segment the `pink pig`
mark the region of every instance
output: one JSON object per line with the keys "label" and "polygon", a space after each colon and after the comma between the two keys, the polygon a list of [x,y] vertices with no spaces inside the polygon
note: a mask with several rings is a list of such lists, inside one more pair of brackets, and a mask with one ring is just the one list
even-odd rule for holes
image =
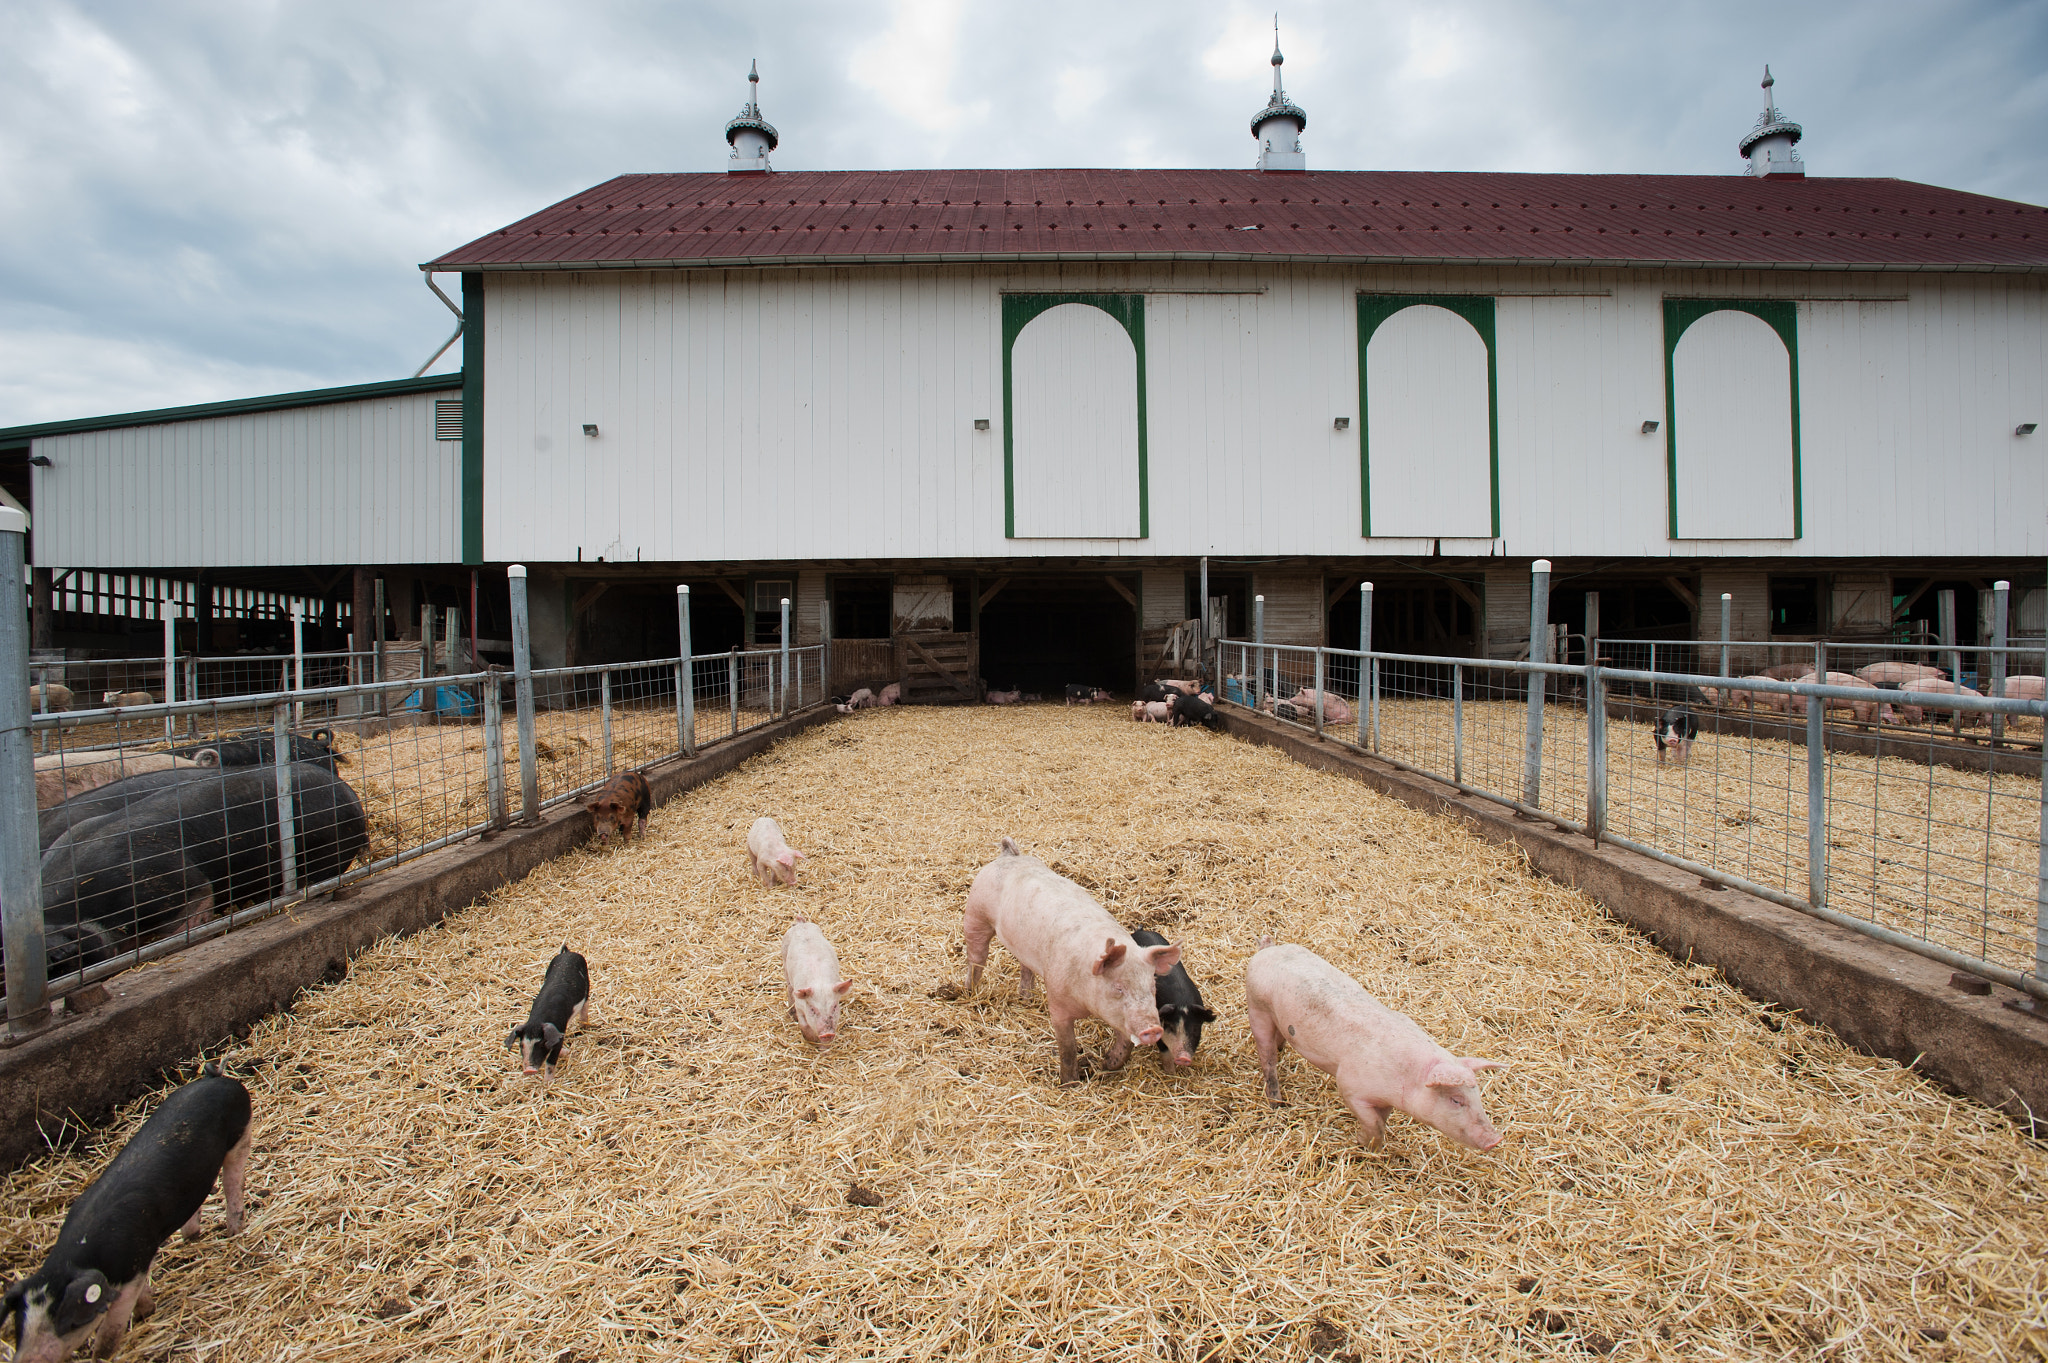
{"label": "pink pig", "polygon": [[884,707],[900,704],[901,690],[901,682],[893,682],[886,685],[876,699],[875,704]]}
{"label": "pink pig", "polygon": [[771,817],[763,816],[756,819],[751,826],[746,840],[751,868],[764,887],[771,887],[777,883],[793,885],[797,882],[796,861],[806,859],[805,855],[789,847],[777,822]]}
{"label": "pink pig", "polygon": [[783,938],[783,959],[790,1016],[807,1040],[820,1048],[834,1041],[840,1006],[853,984],[841,978],[838,958],[831,944],[815,924],[799,917]]}
{"label": "pink pig", "polygon": [[1388,1112],[1398,1109],[1474,1150],[1491,1150],[1503,1139],[1485,1116],[1475,1072],[1501,1066],[1499,1061],[1453,1057],[1407,1017],[1374,1000],[1356,981],[1314,953],[1298,945],[1273,945],[1268,941],[1246,966],[1246,995],[1249,1020],[1261,1063],[1266,1097],[1275,1106],[1281,1102],[1276,1063],[1290,1041],[1307,1061],[1334,1077],[1340,1097],[1359,1121],[1361,1141],[1375,1150],[1381,1146]]}
{"label": "pink pig", "polygon": [[[1350,705],[1341,697],[1333,693],[1323,692],[1324,720],[1326,724],[1341,725],[1352,723],[1355,717]],[[1315,689],[1304,687],[1292,699],[1292,703],[1306,711],[1309,716],[1313,717],[1317,694]]]}
{"label": "pink pig", "polygon": [[998,857],[983,867],[972,882],[963,918],[970,991],[978,987],[992,937],[999,938],[1020,964],[1019,998],[1029,997],[1035,976],[1044,978],[1050,1016],[1058,1043],[1062,1084],[1078,1083],[1082,1073],[1074,1024],[1088,1016],[1109,1024],[1116,1036],[1101,1060],[1103,1070],[1121,1069],[1134,1046],[1151,1046],[1165,1035],[1156,1008],[1154,977],[1167,975],[1182,955],[1175,944],[1141,947],[1085,890],[1035,857],[1023,855],[1012,838],[1002,838]]}
{"label": "pink pig", "polygon": [[1170,723],[1171,709],[1166,701],[1134,701],[1132,705],[1132,717],[1134,721],[1147,722]]}

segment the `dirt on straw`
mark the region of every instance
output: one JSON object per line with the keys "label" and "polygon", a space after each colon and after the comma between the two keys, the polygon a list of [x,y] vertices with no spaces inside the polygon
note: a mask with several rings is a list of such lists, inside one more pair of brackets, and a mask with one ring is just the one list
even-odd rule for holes
{"label": "dirt on straw", "polygon": [[[264,1023],[227,1058],[255,1094],[254,1212],[242,1236],[181,1242],[158,1258],[158,1307],[125,1356],[212,1360],[968,1358],[1199,1359],[1304,1358],[2012,1358],[2048,1354],[2048,1264],[2040,1253],[2048,1154],[2002,1119],[1660,954],[1576,893],[1533,876],[1515,852],[1263,749],[1204,732],[1132,724],[1112,711],[1032,708],[868,712],[809,731],[657,812],[644,843],[569,854],[434,930],[373,948],[343,981]],[[961,996],[960,913],[968,883],[1005,832],[1093,890],[1124,923],[1168,931],[1217,1012],[1190,1075],[1164,1075],[1152,1055],[1063,1091],[1042,997],[1017,1001],[1015,963],[998,948],[982,991]],[[1265,1105],[1242,1008],[1241,973],[1262,932],[1311,945],[1455,1050],[1510,1062],[1484,1089],[1506,1143],[1483,1157],[1397,1116],[1383,1154],[1364,1151],[1326,1076],[1288,1056],[1282,1109]],[[0,1259],[16,1275],[38,1263],[70,1202],[154,1105],[150,1098],[80,1149],[8,1175]],[[596,1018],[550,1083],[523,1077],[502,1043],[564,940],[590,957]],[[815,1054],[785,1018],[777,942],[799,912],[821,923],[856,983],[835,1047]],[[808,859],[799,889],[763,890],[747,874],[741,839],[756,814],[773,813]]]}

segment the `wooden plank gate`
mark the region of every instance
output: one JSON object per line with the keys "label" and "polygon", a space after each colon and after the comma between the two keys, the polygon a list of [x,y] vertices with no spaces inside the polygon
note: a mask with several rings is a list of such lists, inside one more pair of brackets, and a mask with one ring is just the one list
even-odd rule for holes
{"label": "wooden plank gate", "polygon": [[900,702],[907,704],[979,703],[982,698],[979,676],[979,639],[974,633],[920,633],[896,635],[896,673],[901,685]]}

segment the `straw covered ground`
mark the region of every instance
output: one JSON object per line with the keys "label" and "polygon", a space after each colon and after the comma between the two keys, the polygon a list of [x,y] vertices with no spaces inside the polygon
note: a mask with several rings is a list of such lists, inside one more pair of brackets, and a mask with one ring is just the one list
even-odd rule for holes
{"label": "straw covered ground", "polygon": [[[256,1097],[255,1211],[242,1237],[170,1245],[158,1262],[159,1307],[124,1355],[147,1359],[529,1360],[863,1358],[1683,1358],[2018,1358],[2048,1354],[2048,1268],[2040,1254],[2048,1153],[1997,1117],[1663,956],[1504,849],[1266,750],[1207,733],[1133,724],[1116,712],[1052,707],[869,712],[811,730],[657,812],[644,843],[570,854],[429,933],[384,943],[227,1056]],[[1162,1075],[1151,1056],[1063,1091],[1042,998],[1015,1000],[1016,964],[998,947],[983,991],[961,998],[960,913],[969,882],[1005,832],[1092,888],[1128,926],[1164,926],[1218,1013],[1190,1075]],[[1242,1006],[1241,973],[1262,932],[1312,945],[1458,1052],[1509,1061],[1484,1087],[1506,1143],[1482,1157],[1396,1116],[1383,1154],[1363,1150],[1326,1077],[1287,1056],[1282,1109],[1265,1106]],[[523,1077],[501,1044],[564,939],[589,955],[597,1020],[550,1084]],[[83,1148],[7,1175],[0,1264],[22,1273],[52,1240],[66,1205],[134,1129],[153,1099]],[[815,1055],[783,1016],[777,940],[797,912],[819,920],[857,983],[835,1048]],[[800,889],[763,890],[748,877],[740,842],[764,811],[809,855]]]}
{"label": "straw covered ground", "polygon": [[[2040,779],[2026,775],[1974,773],[1893,756],[1878,758],[1832,751],[1827,754],[1829,905],[1837,909],[2022,972],[2033,968],[2040,822]],[[1649,723],[1609,720],[1608,818],[1614,832],[1791,894],[1807,894],[1807,753],[1805,747],[1756,733],[1700,734],[1687,765],[1659,765]],[[1521,795],[1527,707],[1520,701],[1465,701],[1464,780],[1497,793]],[[1453,718],[1450,700],[1402,699],[1381,702],[1381,752],[1447,777],[1453,772]],[[1585,816],[1585,714],[1580,704],[1554,701],[1545,708],[1542,807],[1581,821]],[[1328,730],[1337,741],[1357,743],[1356,725]],[[1892,736],[1903,748],[1914,738]]]}

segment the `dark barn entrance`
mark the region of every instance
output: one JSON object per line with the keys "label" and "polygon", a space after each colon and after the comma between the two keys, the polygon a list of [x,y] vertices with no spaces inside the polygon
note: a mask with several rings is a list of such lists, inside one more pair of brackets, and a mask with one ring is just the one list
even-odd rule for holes
{"label": "dark barn entrance", "polygon": [[[1050,701],[1069,683],[1090,684],[1127,695],[1135,690],[1137,619],[1135,605],[1136,579],[1116,578],[1123,592],[1103,575],[1072,575],[1052,577],[1010,577],[979,610],[981,672],[992,688],[1038,692]],[[984,578],[983,593],[995,585]]]}

